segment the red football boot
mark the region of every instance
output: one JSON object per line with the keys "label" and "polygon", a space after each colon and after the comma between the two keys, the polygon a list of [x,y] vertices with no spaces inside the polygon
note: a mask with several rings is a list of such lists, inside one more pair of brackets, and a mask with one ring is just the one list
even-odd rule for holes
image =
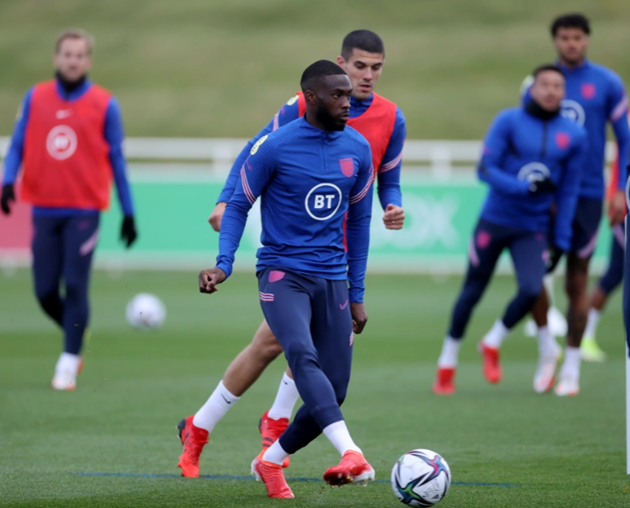
{"label": "red football boot", "polygon": [[[287,428],[289,424],[288,418],[272,419],[268,417],[268,411],[264,413],[259,422],[259,429],[262,439],[262,452],[264,453],[282,434]],[[290,463],[290,458],[287,457],[282,464],[283,469],[289,467]]]}
{"label": "red football boot", "polygon": [[294,498],[295,496],[286,482],[281,465],[262,460],[264,450],[254,459],[251,465],[251,471],[258,481],[262,481],[265,485],[269,497],[274,498]]}
{"label": "red football boot", "polygon": [[489,347],[482,343],[479,343],[478,349],[482,356],[483,360],[483,373],[485,378],[489,383],[494,384],[498,383],[501,379],[502,375],[502,369],[499,362],[500,358],[500,353],[499,349]]}
{"label": "red football boot", "polygon": [[198,478],[200,473],[199,462],[201,453],[204,446],[208,443],[209,433],[207,430],[199,428],[193,425],[193,415],[181,420],[177,427],[179,431],[178,434],[183,446],[183,451],[179,458],[178,467],[182,468],[182,477]]}
{"label": "red football boot", "polygon": [[369,464],[361,453],[350,450],[344,454],[339,464],[328,469],[323,476],[324,480],[331,486],[340,486],[351,483],[362,485],[367,485],[368,480],[375,480],[375,473],[373,469]]}
{"label": "red football boot", "polygon": [[456,370],[454,367],[438,367],[435,381],[433,385],[433,392],[438,395],[452,395],[455,391],[455,386],[453,382]]}

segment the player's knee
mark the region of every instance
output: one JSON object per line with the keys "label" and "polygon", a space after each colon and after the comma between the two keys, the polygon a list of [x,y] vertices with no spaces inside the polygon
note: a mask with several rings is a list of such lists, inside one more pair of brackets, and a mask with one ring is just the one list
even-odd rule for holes
{"label": "player's knee", "polygon": [[578,275],[579,276],[567,277],[565,281],[565,290],[570,300],[573,301],[583,298],[587,298],[587,277],[583,277]]}
{"label": "player's knee", "polygon": [[468,287],[465,287],[461,294],[459,298],[459,302],[464,305],[469,306],[473,306],[477,304],[481,297],[483,292],[481,288],[472,285]]}
{"label": "player's knee", "polygon": [[533,307],[540,295],[542,287],[542,283],[529,283],[519,286],[519,297],[524,300],[531,301],[531,306]]}
{"label": "player's knee", "polygon": [[282,347],[277,341],[273,341],[268,343],[262,344],[258,351],[263,358],[267,361],[272,361],[280,355],[283,351]]}
{"label": "player's knee", "polygon": [[69,303],[76,305],[87,304],[87,293],[85,285],[82,282],[69,280],[70,281],[66,281],[65,288],[65,300]]}
{"label": "player's knee", "polygon": [[59,295],[58,288],[54,286],[45,286],[37,285],[35,288],[36,297],[40,303],[44,308],[52,303],[57,301],[60,297]]}
{"label": "player's knee", "polygon": [[[288,359],[292,369],[295,374],[299,364],[310,363],[312,362],[317,363],[317,353],[313,346],[301,341],[293,341],[285,346],[284,351]],[[296,367],[292,366],[296,363]]]}

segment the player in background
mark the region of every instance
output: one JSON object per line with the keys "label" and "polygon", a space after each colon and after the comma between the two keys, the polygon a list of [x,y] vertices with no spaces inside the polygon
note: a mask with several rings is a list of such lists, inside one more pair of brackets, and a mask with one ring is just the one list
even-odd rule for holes
{"label": "player in background", "polygon": [[444,341],[433,389],[436,394],[452,394],[455,389],[454,381],[459,349],[473,309],[480,299],[493,273],[496,263],[504,249],[509,249],[516,275],[519,290],[503,314],[479,344],[479,350],[483,358],[483,374],[490,383],[498,383],[502,374],[499,362],[499,348],[506,335],[532,308],[540,293],[548,259],[547,238],[549,227],[549,210],[555,199],[557,212],[552,232],[555,246],[563,250],[568,249],[571,241],[571,226],[576,206],[580,170],[583,160],[586,137],[583,129],[560,115],[560,103],[565,93],[565,81],[561,70],[553,65],[544,65],[534,71],[534,83],[531,88],[532,99],[527,105],[502,111],[495,119],[485,139],[483,151],[478,167],[478,177],[490,186],[479,220],[470,243],[468,271],[460,294],[454,308],[448,334]]}
{"label": "player in background", "polygon": [[[404,215],[400,185],[403,146],[406,135],[405,119],[399,108],[393,103],[376,94],[374,89],[384,66],[385,49],[381,37],[368,30],[356,30],[348,34],[343,41],[340,55],[336,61],[347,73],[353,86],[348,124],[360,132],[371,145],[374,168],[377,174],[379,200],[384,211],[383,222],[387,229],[398,230],[403,227]],[[183,476],[199,477],[199,456],[203,447],[208,441],[209,432],[262,373],[266,367],[283,351],[267,323],[263,321],[250,344],[230,364],[222,380],[207,401],[196,414],[180,421],[180,435],[184,449],[179,462]],[[238,182],[239,174],[247,155],[259,139],[304,115],[306,108],[305,94],[299,93],[282,107],[270,122],[243,150],[235,162],[209,221],[215,230],[219,230],[226,202],[230,199]],[[259,427],[264,449],[278,438],[287,427],[299,395],[289,368],[280,383],[277,395],[271,408],[261,418]]]}
{"label": "player in background", "polygon": [[[124,216],[120,237],[129,248],[137,237],[132,199],[126,175],[125,161],[122,150],[123,127],[119,104],[110,92],[92,83],[87,76],[92,63],[93,38],[83,30],[70,29],[61,33],[57,39],[53,61],[56,79],[36,84],[28,91],[22,103],[6,158],[2,183],[1,210],[8,216],[18,188],[19,199],[32,204],[34,238],[32,244],[34,289],[38,300],[45,313],[62,328],[64,335],[64,349],[56,365],[51,387],[57,390],[75,390],[76,378],[82,367],[81,349],[89,318],[88,286],[93,252],[98,240],[100,211],[108,208],[111,182],[115,181]],[[63,296],[59,293],[62,280],[64,288]],[[20,166],[23,172],[18,180]]]}
{"label": "player in background", "polygon": [[[600,317],[610,295],[623,280],[623,269],[625,245],[625,233],[624,222],[612,226],[612,236],[609,265],[605,274],[601,277],[590,298],[590,307],[586,326],[581,346],[582,359],[588,361],[603,362],[606,356],[596,343],[596,332]],[[608,189],[608,200],[614,195],[618,188],[619,168],[619,158],[618,155],[611,169],[611,179]],[[608,215],[611,221],[615,217]]]}
{"label": "player in background", "polygon": [[[560,396],[570,396],[579,394],[579,381],[581,352],[580,347],[587,320],[589,305],[587,289],[589,261],[596,247],[598,229],[601,221],[605,189],[604,178],[606,134],[606,125],[609,121],[614,131],[619,150],[619,179],[617,189],[611,197],[609,205],[610,226],[614,227],[623,221],[626,209],[624,188],[630,148],[630,130],[628,124],[628,100],[622,80],[613,71],[586,59],[586,52],[589,44],[590,24],[588,19],[579,13],[559,16],[552,22],[551,33],[558,55],[557,65],[561,68],[566,80],[566,96],[562,103],[562,114],[585,128],[588,140],[588,148],[585,156],[573,229],[573,239],[568,249],[560,249],[555,245],[556,262],[565,250],[567,254],[565,289],[569,300],[567,344],[564,361],[559,374],[555,393]],[[537,392],[549,390],[555,379],[555,370],[561,352],[547,326],[548,298],[543,290],[534,308],[533,316],[538,328],[539,360],[534,379],[534,387]]]}
{"label": "player in background", "polygon": [[343,69],[333,62],[321,60],[309,66],[302,75],[301,86],[306,103],[306,116],[260,139],[253,147],[241,170],[240,182],[231,197],[222,220],[217,267],[200,272],[200,290],[210,294],[231,274],[234,257],[244,230],[248,211],[261,195],[262,248],[258,252],[257,271],[262,309],[268,324],[282,346],[304,403],[280,438],[258,455],[252,464],[252,473],[265,483],[269,497],[294,498],[284,478],[281,466],[287,457],[305,446],[323,432],[342,455],[341,462],[324,473],[324,480],[332,486],[374,479],[374,472],[350,436],[339,407],[345,399],[350,373],[354,333],[361,333],[367,320],[363,299],[369,240],[373,175],[370,145],[355,129],[345,127],[349,117],[352,84]]}

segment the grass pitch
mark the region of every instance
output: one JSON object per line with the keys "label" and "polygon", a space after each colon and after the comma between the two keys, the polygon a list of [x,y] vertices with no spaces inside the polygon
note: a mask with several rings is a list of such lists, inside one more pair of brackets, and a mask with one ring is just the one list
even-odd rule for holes
{"label": "grass pitch", "polygon": [[[504,380],[496,387],[484,383],[475,346],[515,289],[510,277],[496,278],[472,321],[462,352],[457,395],[443,399],[430,394],[436,360],[460,278],[435,279],[424,276],[370,276],[367,282],[370,320],[364,334],[356,339],[354,372],[344,412],[353,435],[376,470],[378,482],[365,488],[329,489],[321,481],[289,481],[297,497],[292,501],[268,500],[263,485],[248,479],[250,461],[259,451],[258,419],[271,403],[285,363],[280,358],[217,426],[202,457],[202,473],[213,478],[182,479],[176,466],[180,449],[174,425],[201,405],[219,381],[228,362],[249,341],[261,318],[253,275],[237,274],[213,297],[196,293],[196,273],[126,272],[114,279],[104,272],[94,273],[92,334],[85,348],[86,366],[75,393],[55,393],[48,388],[60,347],[60,333],[42,316],[31,293],[29,272],[19,271],[11,277],[0,277],[0,507],[162,507],[189,506],[226,507],[291,506],[308,507],[399,507],[387,480],[397,457],[415,446],[438,450],[450,464],[455,484],[440,507],[630,507],[630,480],[625,476],[623,334],[619,296],[613,299],[600,326],[600,340],[610,357],[605,364],[583,364],[581,396],[571,399],[534,395],[531,385],[536,356],[536,342],[516,331],[504,347]],[[124,305],[136,292],[154,292],[165,301],[168,311],[166,326],[153,334],[131,330],[124,319]],[[321,437],[294,457],[287,477],[317,479],[338,459],[337,452]]]}
{"label": "grass pitch", "polygon": [[591,59],[614,69],[629,83],[630,63],[626,50],[630,45],[630,3],[626,0],[531,0],[524,2],[497,0],[344,0],[323,0],[310,4],[293,0],[115,0],[99,1],[77,0],[4,0],[0,2],[0,135],[9,135],[20,99],[34,82],[52,77],[51,56],[56,35],[67,26],[81,26],[96,35],[95,64],[91,76],[100,84],[111,89],[120,99],[128,136],[253,137],[298,89],[299,77],[308,64],[322,58],[333,59],[339,54],[342,37],[351,30],[366,28],[380,33],[386,44],[386,66],[377,91],[398,104],[407,117],[409,139],[480,139],[499,109],[517,104],[521,80],[535,67],[556,57],[547,31],[553,17],[564,12],[584,12],[593,20]]}

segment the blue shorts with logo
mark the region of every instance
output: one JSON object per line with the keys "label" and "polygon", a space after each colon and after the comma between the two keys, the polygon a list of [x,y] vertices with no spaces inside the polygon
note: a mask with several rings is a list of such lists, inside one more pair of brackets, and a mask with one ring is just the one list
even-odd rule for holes
{"label": "blue shorts with logo", "polygon": [[570,252],[580,258],[585,259],[589,259],[594,253],[597,243],[598,232],[602,217],[603,204],[602,200],[583,197],[579,197],[578,201],[572,227],[573,231]]}

